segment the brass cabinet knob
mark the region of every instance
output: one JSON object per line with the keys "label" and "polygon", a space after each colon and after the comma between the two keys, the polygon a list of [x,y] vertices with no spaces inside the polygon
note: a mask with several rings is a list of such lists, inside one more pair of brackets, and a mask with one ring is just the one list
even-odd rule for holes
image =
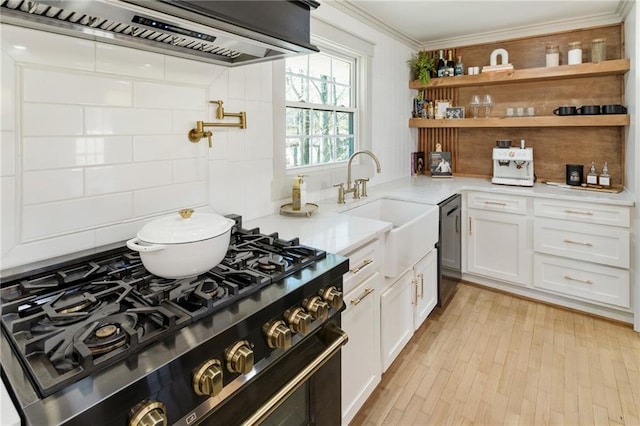
{"label": "brass cabinet knob", "polygon": [[290,329],[286,326],[285,322],[281,320],[277,320],[270,323],[268,323],[263,326],[263,330],[266,336],[267,343],[270,348],[275,348],[286,349],[291,346],[291,340],[292,334]]}
{"label": "brass cabinet knob", "polygon": [[244,340],[237,342],[232,346],[225,350],[225,355],[227,364],[227,368],[230,372],[235,373],[245,374],[251,371],[253,367],[254,357],[253,351],[249,342]]}
{"label": "brass cabinet knob", "polygon": [[313,296],[313,297],[303,300],[302,304],[308,312],[309,312],[313,319],[319,319],[324,322],[328,317],[329,311],[329,305],[323,300],[318,296]]}
{"label": "brass cabinet knob", "polygon": [[286,311],[284,315],[289,325],[292,332],[297,333],[305,334],[309,331],[312,321],[312,317],[302,308],[298,307]]}
{"label": "brass cabinet knob", "polygon": [[320,296],[334,309],[338,309],[342,308],[343,304],[343,296],[342,292],[338,290],[335,286],[331,286],[323,289],[319,292]]}
{"label": "brass cabinet knob", "polygon": [[215,396],[223,389],[223,372],[220,361],[215,359],[211,359],[200,365],[195,371],[193,375],[193,389],[197,395],[206,396]]}
{"label": "brass cabinet knob", "polygon": [[164,404],[158,401],[145,401],[133,408],[133,413],[130,418],[129,426],[165,426],[169,423],[166,414],[166,410]]}

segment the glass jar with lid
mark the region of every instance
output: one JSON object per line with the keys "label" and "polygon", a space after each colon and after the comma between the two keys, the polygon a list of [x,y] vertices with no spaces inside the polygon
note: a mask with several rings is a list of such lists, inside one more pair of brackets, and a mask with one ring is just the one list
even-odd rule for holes
{"label": "glass jar with lid", "polygon": [[605,38],[600,38],[596,39],[593,39],[591,43],[591,62],[595,63],[602,62],[606,61],[607,57],[606,56],[606,50],[607,46]]}
{"label": "glass jar with lid", "polygon": [[559,66],[559,46],[557,45],[547,45],[546,48],[546,67],[552,67]]}
{"label": "glass jar with lid", "polygon": [[580,41],[569,42],[568,55],[568,65],[582,64],[582,45]]}

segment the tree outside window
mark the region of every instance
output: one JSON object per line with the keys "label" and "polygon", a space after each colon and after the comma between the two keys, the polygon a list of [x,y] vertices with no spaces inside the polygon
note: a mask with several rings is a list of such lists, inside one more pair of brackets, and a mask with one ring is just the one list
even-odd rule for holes
{"label": "tree outside window", "polygon": [[356,67],[356,60],[333,55],[324,52],[309,55],[293,57],[286,60],[286,145],[285,152],[287,169],[293,168],[345,162],[355,150],[356,137],[355,132],[356,125],[355,84],[354,71]]}

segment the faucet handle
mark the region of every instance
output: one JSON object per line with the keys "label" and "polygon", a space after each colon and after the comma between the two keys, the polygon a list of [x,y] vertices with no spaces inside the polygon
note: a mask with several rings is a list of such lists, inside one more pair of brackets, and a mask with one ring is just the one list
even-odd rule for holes
{"label": "faucet handle", "polygon": [[339,183],[332,186],[338,188],[338,199],[337,203],[340,204],[344,204],[345,202],[345,194],[344,183]]}
{"label": "faucet handle", "polygon": [[361,188],[360,193],[360,197],[364,198],[368,196],[367,192],[367,188],[366,184],[369,180],[369,178],[361,178],[355,180],[356,186],[357,187],[359,183]]}

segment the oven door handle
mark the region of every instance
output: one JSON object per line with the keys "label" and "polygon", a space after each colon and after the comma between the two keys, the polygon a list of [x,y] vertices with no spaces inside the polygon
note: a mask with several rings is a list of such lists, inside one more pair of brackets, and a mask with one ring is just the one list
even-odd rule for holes
{"label": "oven door handle", "polygon": [[242,423],[243,426],[250,426],[260,424],[271,414],[291,395],[340,350],[342,346],[348,342],[348,334],[332,323],[330,323],[324,328],[325,340],[334,340],[326,349],[305,367],[293,378],[287,383],[274,395],[267,401],[251,416]]}

